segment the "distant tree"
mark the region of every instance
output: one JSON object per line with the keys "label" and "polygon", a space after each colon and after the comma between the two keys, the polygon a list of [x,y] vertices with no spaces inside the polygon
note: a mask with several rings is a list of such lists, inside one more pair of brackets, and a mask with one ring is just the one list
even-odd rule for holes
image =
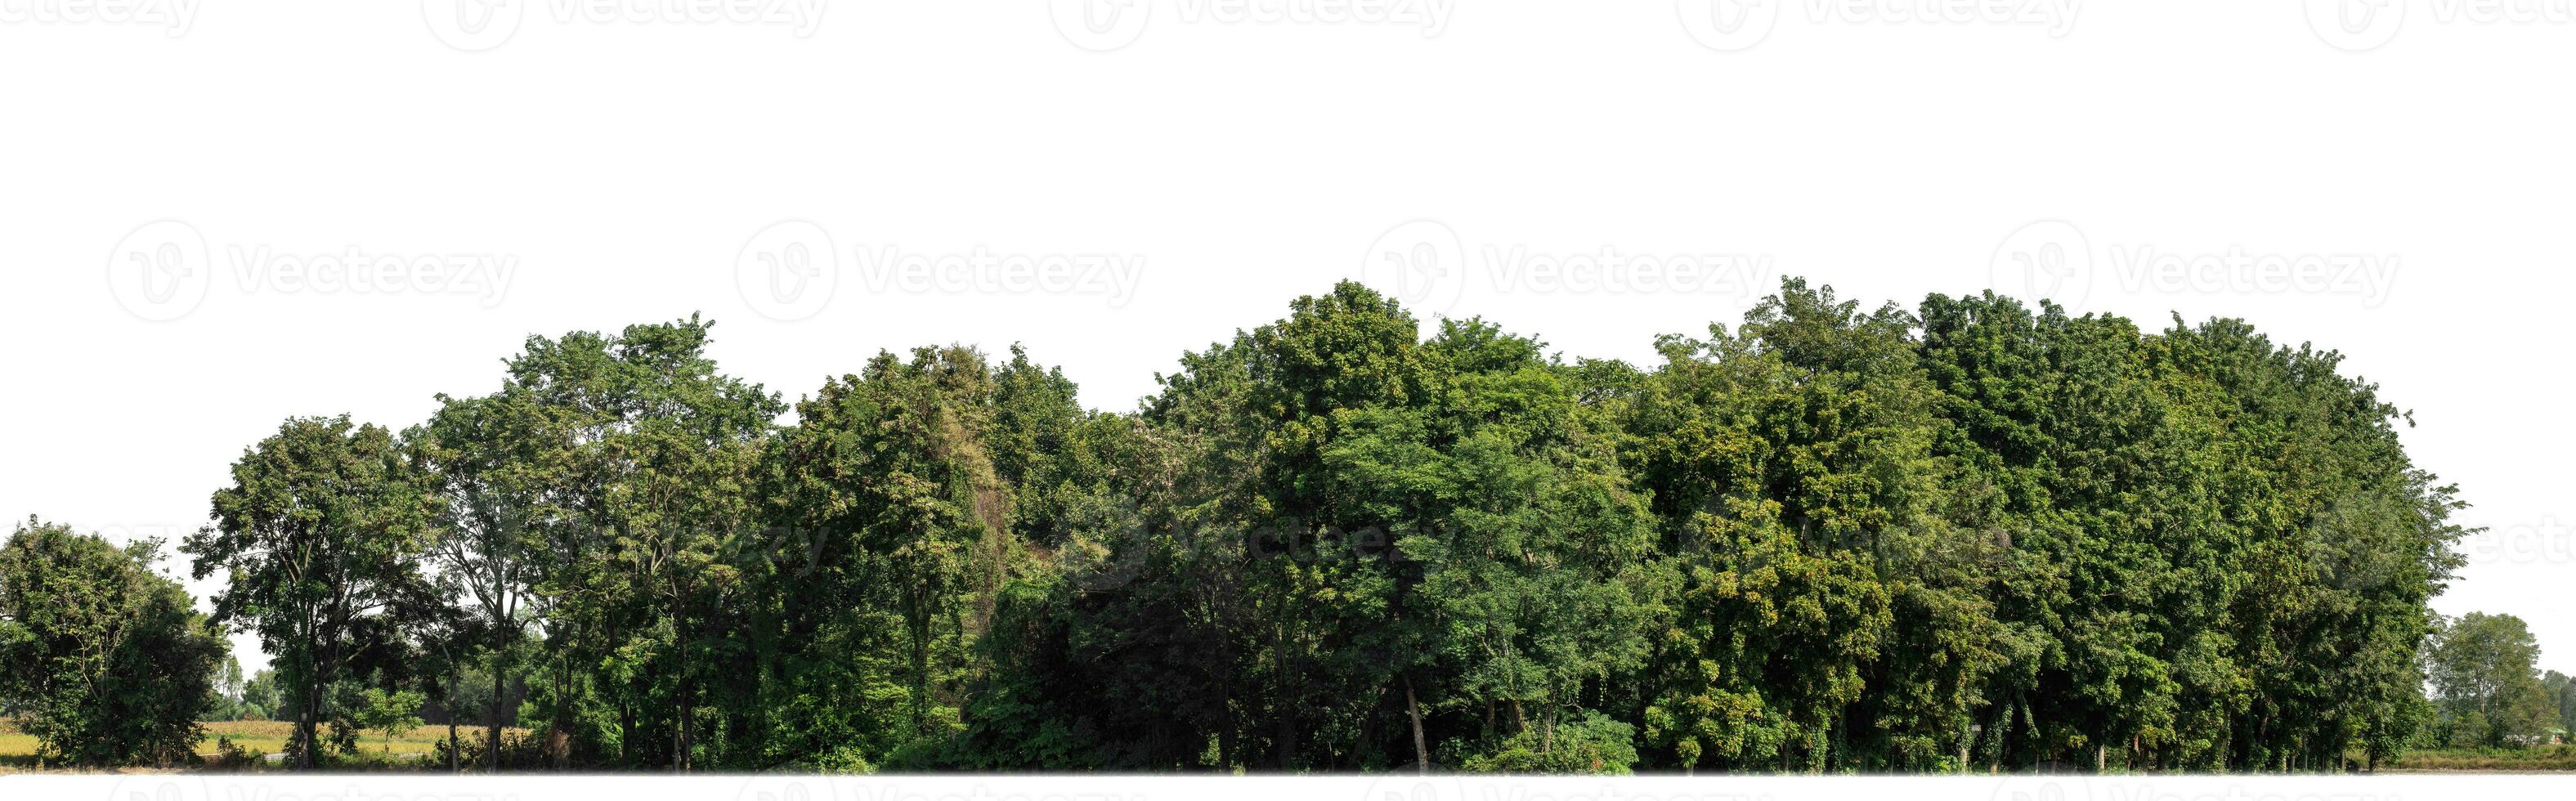
{"label": "distant tree", "polygon": [[294,737],[289,746],[297,767],[310,768],[316,758],[318,726],[331,717],[329,690],[365,651],[400,633],[394,619],[435,603],[423,573],[423,558],[432,541],[429,486],[411,467],[390,431],[371,425],[359,426],[345,417],[289,419],[276,434],[250,448],[232,468],[234,485],[213,495],[214,525],[190,537],[182,549],[195,557],[194,574],[200,579],[222,572],[229,582],[215,600],[216,620],[259,636],[267,653],[273,654],[296,716]]}
{"label": "distant tree", "polygon": [[226,647],[177,582],[152,571],[161,543],[149,540],[118,548],[97,535],[85,535],[31,518],[16,529],[0,552],[0,705],[16,711],[20,727],[38,740],[40,756],[79,765],[148,764],[169,765],[184,761],[203,734],[198,719],[215,693],[215,674]]}
{"label": "distant tree", "polygon": [[2455,737],[2485,748],[2537,741],[2555,722],[2559,711],[2535,666],[2540,651],[2524,620],[2509,614],[2470,613],[2441,623],[2427,652],[2427,672],[2446,717],[2455,723]]}
{"label": "distant tree", "polygon": [[2576,735],[2576,679],[2553,670],[2544,675],[2544,684],[2554,703],[2557,715],[2557,728]]}
{"label": "distant tree", "polygon": [[370,688],[364,691],[363,701],[354,712],[353,719],[358,728],[375,731],[382,734],[384,751],[389,753],[391,741],[406,735],[424,723],[419,713],[425,701],[425,695],[418,691],[408,690],[390,691],[379,688]]}
{"label": "distant tree", "polygon": [[245,719],[262,720],[274,720],[280,715],[281,691],[275,671],[268,669],[262,669],[255,672],[243,685],[242,700]]}
{"label": "distant tree", "polygon": [[208,717],[213,720],[238,720],[242,718],[245,708],[243,703],[244,675],[237,659],[228,650],[220,662],[215,665],[209,677]]}

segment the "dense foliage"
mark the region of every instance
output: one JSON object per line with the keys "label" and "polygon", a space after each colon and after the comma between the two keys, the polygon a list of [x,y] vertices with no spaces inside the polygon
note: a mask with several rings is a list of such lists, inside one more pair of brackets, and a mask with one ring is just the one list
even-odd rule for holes
{"label": "dense foliage", "polygon": [[[701,319],[530,340],[489,395],[445,398],[432,420],[400,434],[339,419],[297,419],[248,452],[215,502],[217,525],[187,544],[201,574],[229,574],[217,618],[263,637],[306,758],[324,721],[339,730],[412,726],[423,699],[488,727],[465,758],[499,766],[1048,770],[1941,771],[2062,765],[2133,770],[2325,770],[2388,757],[2484,692],[2425,659],[2432,598],[2455,569],[2454,491],[2408,462],[2391,408],[2327,352],[2278,346],[2235,319],[2143,332],[2129,321],[1983,295],[1868,308],[1793,279],[1736,325],[1659,341],[1659,364],[1560,359],[1538,340],[1477,320],[1424,321],[1356,283],[1295,301],[1288,316],[1189,353],[1134,413],[1088,412],[1065,377],[1014,347],[1003,363],[964,346],[880,354],[792,405],[716,369]],[[2534,721],[2568,695],[2564,679],[2514,697]],[[2465,648],[2476,620],[2444,623],[2442,647]],[[497,745],[505,722],[537,733]]]}
{"label": "dense foliage", "polygon": [[165,766],[184,762],[201,735],[199,720],[214,692],[213,679],[228,646],[194,607],[192,598],[176,581],[151,571],[161,543],[147,540],[120,549],[102,538],[29,519],[0,548],[0,705],[15,717],[18,728],[38,739],[40,758],[76,765],[152,764]]}

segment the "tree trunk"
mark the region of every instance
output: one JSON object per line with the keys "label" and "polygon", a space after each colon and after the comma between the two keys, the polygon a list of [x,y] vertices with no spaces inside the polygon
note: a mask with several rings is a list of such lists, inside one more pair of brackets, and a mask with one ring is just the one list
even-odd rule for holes
{"label": "tree trunk", "polygon": [[1291,679],[1292,672],[1288,663],[1288,644],[1283,627],[1274,626],[1274,671],[1278,695],[1274,702],[1273,716],[1276,768],[1283,773],[1295,770],[1297,762],[1297,729]]}
{"label": "tree trunk", "polygon": [[1216,707],[1220,710],[1219,749],[1219,770],[1230,773],[1241,760],[1239,737],[1232,710],[1233,680],[1230,672],[1220,685],[1219,703]]}
{"label": "tree trunk", "polygon": [[1295,770],[1297,759],[1297,729],[1293,711],[1283,698],[1274,716],[1274,750],[1277,770],[1284,773]]}
{"label": "tree trunk", "polygon": [[1428,775],[1430,764],[1428,760],[1425,732],[1420,708],[1413,684],[1408,674],[1404,679],[1408,712],[1410,718],[1412,739],[1417,758],[1417,775]]}
{"label": "tree trunk", "polygon": [[677,772],[686,773],[691,770],[690,760],[692,743],[691,723],[693,719],[693,711],[691,702],[684,702],[680,708],[680,719],[675,727],[676,746],[674,758]]}
{"label": "tree trunk", "polygon": [[506,682],[503,677],[505,654],[503,648],[496,648],[491,660],[493,679],[493,694],[488,705],[486,721],[487,740],[486,745],[490,772],[496,774],[500,771],[502,727],[501,708],[504,702]]}
{"label": "tree trunk", "polygon": [[321,682],[317,676],[308,679],[308,686],[305,693],[306,701],[299,710],[296,734],[296,739],[299,744],[297,758],[297,768],[309,771],[314,767],[317,747],[316,738],[321,690]]}
{"label": "tree trunk", "polygon": [[929,687],[930,612],[924,599],[914,598],[907,605],[907,632],[911,640],[912,695],[910,709],[913,733],[917,735],[927,730],[927,698]]}

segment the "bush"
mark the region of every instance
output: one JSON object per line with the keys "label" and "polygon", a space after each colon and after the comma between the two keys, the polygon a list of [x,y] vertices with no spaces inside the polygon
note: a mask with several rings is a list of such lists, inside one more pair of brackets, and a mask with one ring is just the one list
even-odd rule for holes
{"label": "bush", "polygon": [[261,767],[265,762],[265,753],[259,750],[246,748],[226,737],[218,737],[216,745],[216,753],[205,761],[205,767],[214,770],[243,771]]}
{"label": "bush", "polygon": [[[551,764],[538,738],[526,730],[504,729],[499,753],[501,767],[505,770],[532,770],[548,768]],[[487,731],[478,729],[461,733],[456,746],[456,762],[468,770],[488,770],[492,752]],[[441,767],[449,763],[450,744],[443,739],[434,745],[428,761]]]}
{"label": "bush", "polygon": [[1638,758],[1633,745],[1634,727],[1598,712],[1587,710],[1580,721],[1557,724],[1551,737],[1537,726],[1523,731],[1502,743],[1494,753],[1469,754],[1459,761],[1465,771],[1487,773],[1587,774],[1628,775]]}
{"label": "bush", "polygon": [[122,549],[101,538],[29,519],[0,548],[0,706],[16,711],[19,728],[39,741],[39,757],[79,765],[149,764],[167,766],[185,763],[204,734],[198,720],[212,694],[212,674],[227,647],[178,583],[151,571],[160,543],[148,540]]}

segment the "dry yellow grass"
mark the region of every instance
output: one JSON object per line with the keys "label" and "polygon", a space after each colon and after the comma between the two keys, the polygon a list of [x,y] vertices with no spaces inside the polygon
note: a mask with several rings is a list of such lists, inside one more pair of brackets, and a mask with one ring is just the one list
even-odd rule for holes
{"label": "dry yellow grass", "polygon": [[[206,737],[193,749],[201,756],[214,757],[224,739],[239,748],[269,754],[282,754],[294,728],[290,721],[222,721],[205,723]],[[361,732],[360,749],[368,753],[418,758],[435,753],[437,745],[447,738],[447,728],[440,726],[423,726],[389,742],[378,732]],[[11,721],[0,719],[0,765],[32,766],[38,743],[33,736],[19,732]],[[482,730],[478,727],[460,728],[459,737],[471,740]],[[524,735],[526,730],[513,728],[509,733]]]}
{"label": "dry yellow grass", "polygon": [[[240,748],[270,753],[281,753],[292,734],[293,723],[281,721],[233,721],[206,723],[206,738],[196,748],[197,753],[210,756],[217,752],[219,738],[226,738]],[[369,752],[389,752],[393,754],[425,754],[434,752],[436,743],[444,741],[448,733],[444,725],[435,727],[423,726],[387,743],[379,732],[362,732],[360,747]],[[470,732],[460,731],[460,737],[471,736]]]}

